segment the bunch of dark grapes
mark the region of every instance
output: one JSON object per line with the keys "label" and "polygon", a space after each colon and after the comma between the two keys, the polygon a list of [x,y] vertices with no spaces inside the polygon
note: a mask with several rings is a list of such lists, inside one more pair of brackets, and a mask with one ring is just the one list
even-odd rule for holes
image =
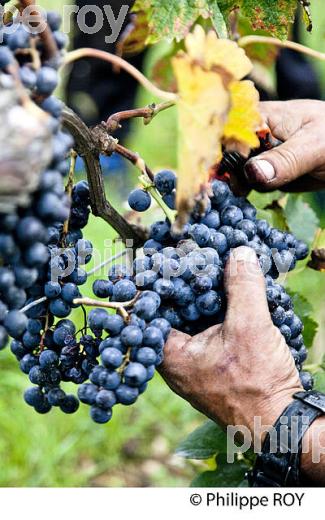
{"label": "bunch of dark grapes", "polygon": [[[48,265],[50,255],[48,245],[53,233],[58,236],[69,213],[69,198],[65,195],[63,178],[67,173],[66,155],[72,145],[72,138],[61,130],[60,119],[62,103],[51,94],[58,84],[56,69],[60,60],[42,61],[40,68],[36,70],[31,60],[26,57],[26,50],[32,46],[32,39],[36,38],[21,25],[17,24],[16,30],[6,31],[6,27],[1,28],[0,62],[0,74],[9,75],[13,66],[17,67],[22,83],[39,105],[49,116],[48,124],[52,133],[52,159],[46,170],[41,173],[37,189],[31,199],[28,207],[18,207],[10,214],[0,214],[0,258],[1,262],[0,277],[0,348],[4,348],[7,341],[7,333],[12,334],[25,320],[24,314],[17,312],[38,294],[42,276]],[[61,19],[49,12],[49,22],[55,34]],[[43,53],[42,43],[37,40],[37,45],[41,58]]]}
{"label": "bunch of dark grapes", "polygon": [[[291,234],[271,227],[267,221],[256,219],[256,210],[245,198],[235,197],[226,183],[216,179],[211,186],[212,192],[203,215],[196,208],[181,233],[175,233],[167,220],[156,222],[151,226],[150,237],[143,247],[144,257],[135,261],[136,274],[134,279],[138,289],[153,290],[160,296],[162,303],[156,316],[164,318],[175,328],[193,335],[214,324],[223,323],[226,307],[226,301],[223,285],[223,271],[231,249],[242,245],[252,247],[257,254],[261,267],[266,278],[268,303],[273,323],[279,328],[289,347],[300,375],[301,381],[305,389],[311,389],[313,385],[312,377],[309,373],[300,371],[308,353],[302,336],[303,324],[299,317],[295,315],[291,299],[282,286],[274,281],[278,276],[294,269],[297,261],[306,258],[308,251],[307,246]],[[156,187],[164,197],[175,194],[176,178],[172,171],[162,171],[157,174],[155,180]],[[129,201],[131,207],[139,206],[143,195],[141,190],[134,190]],[[174,202],[169,206],[175,210]]]}
{"label": "bunch of dark grapes", "polygon": [[[66,413],[75,413],[80,401],[90,406],[90,415],[95,422],[106,423],[112,416],[112,409],[117,404],[132,405],[145,390],[157,367],[163,361],[163,348],[172,327],[193,335],[224,320],[226,305],[223,283],[223,271],[232,248],[247,245],[255,250],[266,278],[266,292],[272,319],[283,335],[294,358],[304,388],[309,389],[313,384],[311,375],[300,371],[307,354],[302,334],[303,324],[294,312],[291,298],[275,280],[279,274],[294,269],[297,260],[307,257],[307,247],[292,235],[270,227],[267,221],[256,219],[256,210],[246,199],[235,197],[226,183],[216,180],[211,183],[211,194],[203,214],[201,206],[196,207],[181,233],[174,231],[168,220],[155,222],[150,228],[150,237],[143,246],[142,254],[134,260],[131,273],[124,266],[113,265],[106,279],[94,281],[93,292],[106,305],[110,302],[119,307],[115,315],[100,307],[90,311],[82,330],[78,331],[69,316],[81,294],[80,289],[87,279],[86,266],[91,259],[93,250],[91,241],[84,239],[82,230],[87,224],[90,211],[89,187],[86,181],[77,182],[71,192],[63,187],[69,170],[67,155],[73,144],[71,137],[62,131],[60,120],[62,108],[61,102],[52,94],[58,83],[57,70],[66,38],[59,30],[60,19],[55,13],[48,13],[48,22],[58,48],[57,56],[47,61],[41,40],[29,33],[21,26],[9,34],[3,31],[3,42],[0,46],[0,74],[10,74],[12,64],[18,66],[21,82],[41,109],[48,113],[53,140],[51,161],[41,175],[28,207],[17,207],[13,213],[0,215],[0,348],[4,348],[11,335],[11,350],[33,385],[24,394],[25,401],[39,413],[48,413],[54,405]],[[168,207],[175,210],[176,175],[165,169],[155,176],[155,187]],[[146,211],[151,205],[150,193],[138,188],[129,195],[129,206],[136,211]],[[42,65],[37,70],[26,52],[34,37]],[[78,386],[78,398],[64,391],[64,382],[72,382]]]}
{"label": "bunch of dark grapes", "polygon": [[[95,422],[102,423],[108,422],[112,415],[112,407],[118,403],[125,405],[132,405],[142,393],[146,390],[148,382],[153,378],[156,366],[162,362],[163,348],[171,328],[170,323],[164,318],[155,318],[161,302],[159,296],[153,291],[143,291],[136,302],[127,322],[118,314],[108,314],[104,309],[97,309],[90,311],[88,318],[89,325],[94,335],[101,339],[98,346],[100,357],[100,363],[92,369],[89,376],[90,382],[81,385],[78,390],[78,396],[80,401],[91,406],[90,413],[91,417]],[[113,284],[113,293],[111,299],[120,302],[127,301],[138,292],[135,285],[130,279],[122,279]]]}
{"label": "bunch of dark grapes", "polygon": [[[132,405],[145,390],[157,367],[163,361],[163,348],[172,326],[193,335],[225,320],[226,300],[223,287],[223,271],[232,247],[247,245],[255,249],[266,277],[267,298],[273,322],[283,334],[300,371],[307,354],[302,335],[303,323],[294,313],[290,296],[274,281],[278,273],[293,269],[296,261],[306,257],[307,247],[291,235],[271,228],[266,221],[257,220],[255,208],[245,200],[234,197],[226,183],[215,180],[212,184],[212,197],[203,217],[196,209],[181,233],[175,233],[167,220],[154,223],[151,227],[149,240],[144,244],[142,254],[135,259],[131,271],[123,265],[112,265],[107,278],[93,282],[93,292],[97,298],[127,306],[128,313],[109,314],[107,310],[98,308],[88,312],[88,330],[76,331],[74,324],[66,317],[74,306],[73,300],[79,296],[78,284],[85,281],[86,275],[79,265],[87,263],[91,257],[91,244],[82,238],[81,228],[87,220],[89,197],[87,184],[83,181],[75,186],[72,193],[72,206],[69,229],[65,239],[67,245],[63,256],[78,259],[72,273],[65,277],[66,261],[61,264],[62,274],[58,282],[44,279],[43,292],[48,300],[27,311],[26,329],[18,331],[10,347],[20,362],[21,367],[35,386],[25,391],[25,401],[42,414],[56,406],[66,413],[75,413],[79,405],[77,398],[64,392],[61,383],[69,381],[79,385],[78,396],[80,401],[90,406],[90,416],[96,423],[106,423],[111,419],[113,407],[117,404]],[[312,388],[312,380],[307,372],[299,372],[304,388]],[[54,316],[63,318],[53,326]],[[62,255],[55,255],[53,259],[62,261]],[[47,319],[47,329],[44,335],[44,319]]]}
{"label": "bunch of dark grapes", "polygon": [[[25,336],[32,330],[41,329],[41,321],[35,317],[27,321],[27,332],[19,331],[19,338],[12,342],[11,349],[19,360],[22,371],[28,374],[30,380],[35,386],[25,390],[25,401],[40,413],[47,413],[53,406],[58,406],[64,413],[74,413],[80,404],[74,395],[66,395],[60,384],[68,381],[79,385],[78,395],[81,402],[91,405],[90,415],[94,421],[100,423],[108,422],[112,415],[112,407],[117,403],[132,405],[146,388],[148,381],[153,377],[156,367],[162,359],[164,345],[171,327],[167,320],[154,318],[161,303],[160,297],[153,291],[138,292],[134,282],[127,278],[122,278],[120,273],[113,268],[107,281],[95,281],[94,292],[106,297],[110,296],[110,301],[124,303],[134,299],[134,305],[127,320],[118,314],[109,314],[105,309],[99,308],[90,311],[87,320],[91,334],[84,331],[76,333],[75,327],[70,319],[62,319],[54,326],[48,322],[49,327],[43,338],[44,345],[39,349],[40,335],[30,347],[30,351],[26,352]],[[57,300],[58,296],[50,296],[49,316],[57,315],[51,307],[52,302]],[[62,282],[61,291],[63,302],[66,288],[74,284]],[[89,378],[91,383],[85,383]],[[71,303],[70,296],[67,303]]]}
{"label": "bunch of dark grapes", "polygon": [[[3,43],[0,47],[0,69],[2,74],[9,74],[13,63],[18,67],[21,82],[40,107],[50,115],[50,124],[53,137],[53,156],[48,168],[41,174],[37,188],[27,208],[17,207],[15,213],[1,215],[0,253],[1,260],[0,283],[0,347],[4,347],[11,335],[11,350],[17,359],[22,372],[26,374],[33,385],[24,394],[25,401],[39,413],[47,413],[54,405],[66,413],[73,413],[79,408],[79,400],[73,395],[65,393],[61,383],[72,382],[79,386],[80,399],[92,405],[91,414],[95,421],[103,423],[110,419],[112,406],[117,401],[130,405],[144,391],[147,381],[153,377],[155,364],[161,359],[164,341],[171,326],[164,320],[159,320],[156,327],[146,328],[144,319],[136,319],[135,311],[127,324],[119,315],[110,315],[102,309],[91,311],[88,317],[88,326],[92,334],[87,334],[87,329],[77,332],[74,324],[68,317],[75,306],[74,300],[81,296],[79,288],[88,278],[84,267],[92,258],[92,243],[84,238],[81,230],[88,224],[90,198],[88,185],[84,180],[74,185],[70,198],[64,191],[64,178],[68,172],[66,157],[73,143],[69,135],[62,132],[60,122],[62,103],[52,94],[58,83],[57,68],[60,62],[60,53],[49,61],[43,61],[42,43],[38,38],[36,44],[41,60],[41,66],[37,71],[26,57],[26,49],[30,48],[33,36],[19,24],[11,35],[3,31]],[[48,13],[47,20],[59,50],[64,46],[65,36],[59,32],[60,18],[54,13]],[[93,401],[90,395],[91,388],[94,396],[95,382],[99,383],[98,370],[101,370],[101,385]],[[103,349],[109,345],[109,339],[114,340],[114,348],[102,355]],[[120,342],[120,361],[116,356],[118,342]],[[116,301],[124,301],[122,292]],[[138,301],[147,302],[144,294]],[[101,355],[103,366],[97,365]],[[156,295],[156,310],[160,304]],[[83,385],[90,378],[92,384]],[[134,283],[132,293],[137,292]],[[139,348],[143,340],[143,349]]]}
{"label": "bunch of dark grapes", "polygon": [[[37,305],[27,308],[24,314],[18,311],[13,318],[16,325],[18,313],[21,328],[11,331],[11,336],[15,338],[11,344],[11,349],[18,360],[22,371],[27,374],[30,380],[35,386],[25,390],[25,401],[40,413],[46,413],[54,406],[58,406],[64,413],[73,413],[79,408],[79,401],[74,395],[65,393],[61,386],[62,381],[80,384],[87,380],[92,369],[97,363],[96,359],[99,355],[98,340],[84,333],[78,339],[74,323],[67,318],[77,305],[73,301],[82,296],[78,288],[87,281],[87,274],[84,268],[92,258],[92,243],[84,239],[81,229],[88,223],[89,207],[89,188],[85,180],[74,185],[71,197],[72,201],[67,230],[64,230],[62,225],[53,226],[52,233],[48,247],[50,259],[39,276],[37,285],[33,286],[31,302],[40,301]],[[62,318],[56,324],[54,318]]]}
{"label": "bunch of dark grapes", "polygon": [[[41,40],[30,34],[22,25],[18,24],[15,30],[8,33],[3,28],[0,49],[0,74],[10,74],[12,64],[18,68],[20,80],[32,98],[49,117],[48,123],[52,133],[52,158],[45,171],[41,173],[36,191],[32,195],[28,207],[17,207],[12,214],[0,214],[0,347],[4,348],[8,339],[8,335],[12,337],[11,350],[19,362],[20,368],[36,386],[26,390],[25,400],[39,412],[44,413],[50,410],[52,406],[60,406],[65,413],[72,413],[78,408],[79,402],[74,395],[67,395],[60,387],[61,381],[83,382],[89,376],[90,367],[94,367],[94,358],[82,344],[88,342],[81,337],[78,346],[75,340],[75,326],[69,319],[63,319],[55,324],[55,318],[66,318],[75,306],[72,301],[80,295],[78,287],[88,279],[83,266],[91,260],[92,244],[83,238],[81,229],[87,224],[89,213],[89,191],[87,183],[83,181],[74,186],[71,196],[65,193],[64,183],[69,170],[67,155],[73,144],[71,137],[61,130],[61,120],[62,103],[52,94],[58,83],[57,69],[60,62],[61,51],[66,43],[66,36],[59,31],[61,20],[57,14],[49,12],[47,20],[58,48],[57,56],[45,61]],[[26,58],[26,51],[31,45],[34,38],[42,65],[36,70],[34,64]],[[65,346],[73,362],[65,362]]]}
{"label": "bunch of dark grapes", "polygon": [[[127,324],[118,314],[112,315],[100,308],[90,312],[88,322],[94,336],[101,340],[99,344],[100,363],[94,367],[89,376],[90,381],[81,385],[78,391],[79,400],[91,406],[91,417],[96,422],[108,422],[112,415],[112,408],[119,403],[126,405],[132,404],[145,389],[156,368],[163,360],[163,347],[171,327],[194,335],[215,324],[223,322],[226,309],[226,301],[223,284],[223,271],[231,249],[243,245],[252,247],[256,252],[266,279],[266,292],[273,323],[279,328],[287,343],[299,371],[302,384],[306,390],[312,388],[313,382],[309,373],[300,371],[308,354],[302,337],[303,322],[295,315],[291,299],[282,286],[275,281],[279,274],[293,269],[297,260],[302,260],[308,253],[307,247],[293,236],[270,227],[267,221],[256,219],[256,210],[247,200],[235,197],[225,182],[215,181],[211,185],[212,193],[204,216],[196,208],[182,233],[175,233],[167,220],[154,223],[151,227],[149,240],[144,244],[142,255],[135,259],[131,273],[124,265],[115,265],[110,271],[107,279],[94,281],[93,292],[99,298],[122,303],[133,301]],[[159,172],[157,185],[162,194],[172,193],[177,181],[173,172]]]}

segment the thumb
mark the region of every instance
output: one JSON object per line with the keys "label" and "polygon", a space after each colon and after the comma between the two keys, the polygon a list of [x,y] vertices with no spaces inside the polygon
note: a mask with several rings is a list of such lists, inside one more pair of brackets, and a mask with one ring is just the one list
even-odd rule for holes
{"label": "thumb", "polygon": [[279,146],[250,159],[245,166],[245,174],[248,181],[252,184],[268,190],[275,189],[293,181],[304,174],[312,172],[322,167],[324,160],[324,153],[325,149],[324,144],[319,133],[313,130],[308,130],[304,129],[297,132],[295,135]]}
{"label": "thumb", "polygon": [[160,365],[158,370],[165,379],[172,377],[173,373],[179,370],[182,363],[182,359],[184,356],[184,351],[186,344],[192,337],[187,334],[183,333],[174,329],[172,329],[169,335],[166,343],[164,347],[164,356],[163,363]]}
{"label": "thumb", "polygon": [[257,324],[264,327],[268,325],[271,321],[266,295],[266,283],[255,252],[252,248],[242,246],[233,250],[232,251],[225,269],[225,287],[227,299],[227,310],[225,322],[225,327],[229,326],[230,330],[235,327],[245,333],[252,327],[255,329]]}

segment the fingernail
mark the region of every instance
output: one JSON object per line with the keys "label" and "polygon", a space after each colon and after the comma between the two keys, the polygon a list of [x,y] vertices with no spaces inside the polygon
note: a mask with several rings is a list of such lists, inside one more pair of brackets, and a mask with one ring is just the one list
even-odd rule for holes
{"label": "fingernail", "polygon": [[232,254],[234,259],[236,262],[241,261],[248,263],[257,264],[258,260],[257,261],[257,256],[255,252],[252,248],[244,246],[242,246],[232,250]]}
{"label": "fingernail", "polygon": [[245,174],[247,178],[250,182],[257,183],[268,183],[276,177],[276,173],[273,166],[270,162],[261,159],[257,160],[251,159],[253,160],[248,161],[245,167]]}

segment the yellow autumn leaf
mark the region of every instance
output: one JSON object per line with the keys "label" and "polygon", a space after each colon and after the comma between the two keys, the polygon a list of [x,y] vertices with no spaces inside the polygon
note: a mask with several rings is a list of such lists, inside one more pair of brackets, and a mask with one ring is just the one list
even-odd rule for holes
{"label": "yellow autumn leaf", "polygon": [[231,102],[231,106],[226,123],[223,129],[223,144],[225,144],[227,149],[238,151],[244,156],[248,156],[251,149],[259,146],[259,141],[256,132],[263,122],[259,110],[259,95],[253,83],[249,80],[232,82],[229,87]]}
{"label": "yellow autumn leaf", "polygon": [[177,197],[178,225],[183,224],[194,205],[196,196],[203,192],[209,178],[209,170],[222,159],[222,143],[248,155],[250,149],[258,145],[258,139],[255,133],[261,123],[258,111],[258,94],[251,81],[239,81],[251,71],[252,65],[242,49],[234,42],[218,38],[215,32],[211,31],[206,35],[201,26],[197,26],[192,33],[187,36],[185,44],[186,51],[179,52],[172,62],[174,72],[178,87],[178,124],[179,128],[178,151],[178,182]]}
{"label": "yellow autumn leaf", "polygon": [[229,101],[229,94],[225,88],[220,74],[212,71],[204,71],[201,67],[194,65],[185,57],[176,57],[173,61],[174,72],[178,83],[178,88],[181,95],[177,104],[178,110],[179,139],[178,148],[178,177],[177,204],[180,220],[193,207],[194,197],[208,181],[209,169],[212,165],[220,161],[222,156],[221,143],[223,126],[227,116]]}
{"label": "yellow autumn leaf", "polygon": [[230,74],[233,79],[240,80],[251,72],[253,67],[251,62],[242,48],[238,47],[237,43],[233,41],[225,39],[219,39],[217,35],[214,31],[210,31],[206,34],[202,26],[196,25],[192,33],[187,36],[185,42],[185,48],[190,59],[194,62],[200,63],[202,67],[209,70],[220,67],[225,71]]}

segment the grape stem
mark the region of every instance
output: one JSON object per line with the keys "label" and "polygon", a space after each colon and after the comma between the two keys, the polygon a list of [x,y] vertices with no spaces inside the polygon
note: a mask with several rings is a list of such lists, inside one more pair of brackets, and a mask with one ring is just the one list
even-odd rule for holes
{"label": "grape stem", "polygon": [[154,177],[153,173],[146,164],[144,160],[136,153],[117,143],[115,151],[130,161],[134,166],[140,170],[142,174],[140,175],[139,180],[142,185],[151,195],[163,211],[168,219],[172,225],[175,221],[176,217],[176,211],[170,209],[164,201],[161,195],[155,187],[154,182]]}
{"label": "grape stem", "polygon": [[142,172],[144,169],[148,178],[152,181],[154,180],[154,176],[152,171],[151,170],[146,164],[142,158],[136,153],[125,147],[123,145],[117,144],[115,149],[116,153],[117,153],[122,156],[128,160],[137,168]]}
{"label": "grape stem", "polygon": [[151,180],[146,174],[146,170],[142,169],[142,175],[138,178],[143,187],[147,190],[163,211],[170,222],[172,224],[175,222],[177,213],[176,211],[169,208],[156,188],[154,184]]}
{"label": "grape stem", "polygon": [[22,308],[21,307],[20,312],[25,313],[32,308],[37,305],[46,301],[47,301],[47,297],[45,296],[44,296],[40,298],[39,299],[32,302],[31,302]]}
{"label": "grape stem", "polygon": [[49,327],[49,313],[48,311],[46,312],[45,321],[44,330],[41,336],[40,345],[40,351],[41,353],[44,349],[44,341],[45,335]]}
{"label": "grape stem", "polygon": [[164,201],[161,195],[155,187],[154,180],[154,176],[152,171],[148,167],[143,159],[136,153],[117,143],[115,151],[127,159],[131,161],[134,166],[140,170],[142,174],[140,175],[139,180],[142,185],[151,195],[163,211],[172,225],[175,221],[177,212],[171,209],[170,209]]}
{"label": "grape stem", "polygon": [[85,336],[87,333],[87,315],[85,307],[82,305],[81,304],[82,313],[83,311],[84,326],[83,328]]}
{"label": "grape stem", "polygon": [[[70,165],[67,183],[65,189],[66,194],[70,197],[68,198],[71,199],[72,192],[74,180],[76,162],[78,155],[75,150],[71,149],[70,154]],[[62,231],[62,236],[61,240],[62,242],[65,238],[68,232],[69,226],[69,216],[64,223]]]}
{"label": "grape stem", "polygon": [[166,101],[159,104],[152,103],[146,107],[123,111],[113,114],[103,123],[107,127],[107,131],[111,134],[113,133],[121,127],[121,121],[139,117],[143,118],[145,125],[148,125],[156,115],[160,112],[169,108],[175,105],[175,101]]}
{"label": "grape stem", "polygon": [[105,308],[114,309],[123,317],[125,321],[129,321],[129,315],[126,309],[133,306],[135,302],[136,302],[140,295],[140,290],[133,299],[129,301],[125,302],[116,302],[102,301],[86,297],[78,298],[73,300],[73,303],[77,305],[82,305],[86,306],[99,307]]}
{"label": "grape stem", "polygon": [[18,54],[27,56],[29,55],[31,59],[31,64],[34,70],[36,71],[40,69],[41,67],[41,62],[39,53],[36,46],[36,42],[35,39],[32,39],[30,44],[30,48],[26,49],[18,49],[15,53],[16,56]]}
{"label": "grape stem", "polygon": [[[136,13],[131,12],[128,17],[129,21],[124,29],[123,28],[116,43],[115,51],[118,56],[122,57],[124,53],[124,47],[127,40],[132,33],[136,28],[137,18],[138,18]],[[115,66],[114,69],[115,73],[119,72],[119,67]]]}
{"label": "grape stem", "polygon": [[167,101],[177,102],[178,96],[174,93],[165,91],[158,88],[145,76],[135,67],[119,56],[98,49],[90,48],[83,48],[68,52],[64,58],[63,65],[67,65],[77,60],[84,58],[95,58],[110,62],[113,65],[119,67],[127,72],[137,80],[143,87],[156,96]]}
{"label": "grape stem", "polygon": [[238,24],[239,12],[239,8],[236,8],[230,13],[229,17],[230,33],[232,37],[235,41],[238,41],[239,37]]}
{"label": "grape stem", "polygon": [[325,53],[320,52],[298,43],[286,40],[283,41],[279,39],[271,37],[254,35],[248,35],[240,38],[237,42],[239,46],[244,48],[246,46],[258,43],[265,44],[274,45],[278,47],[291,49],[322,61],[325,61]]}
{"label": "grape stem", "polygon": [[[106,144],[116,142],[112,137],[110,140],[106,130],[99,136],[99,132],[95,135],[80,118],[70,108],[64,107],[62,114],[62,119],[64,127],[73,135],[75,142],[74,147],[79,156],[81,156],[85,165],[90,191],[91,206],[93,214],[100,217],[113,227],[124,241],[127,239],[133,240],[134,248],[141,246],[146,239],[146,235],[142,229],[131,224],[121,215],[117,211],[106,198],[103,176],[99,159],[100,153],[103,153],[103,140]],[[102,141],[99,142],[99,137]]]}
{"label": "grape stem", "polygon": [[36,39],[32,39],[30,43],[30,53],[34,70],[38,71],[41,67],[41,61],[39,52],[37,48],[37,44],[35,40]]}
{"label": "grape stem", "polygon": [[[40,32],[40,37],[44,45],[45,58],[49,59],[54,58],[58,53],[58,48],[57,46],[51,30],[46,20],[44,31]],[[34,0],[20,0],[20,4],[23,9],[36,5],[35,4]],[[32,12],[31,15],[37,15],[39,18],[42,14],[37,10],[37,6],[35,6],[35,11]]]}
{"label": "grape stem", "polygon": [[131,350],[132,350],[130,346],[127,350],[126,355],[125,353],[124,359],[121,365],[117,370],[117,371],[119,374],[123,374],[125,367],[129,364],[130,360]]}

